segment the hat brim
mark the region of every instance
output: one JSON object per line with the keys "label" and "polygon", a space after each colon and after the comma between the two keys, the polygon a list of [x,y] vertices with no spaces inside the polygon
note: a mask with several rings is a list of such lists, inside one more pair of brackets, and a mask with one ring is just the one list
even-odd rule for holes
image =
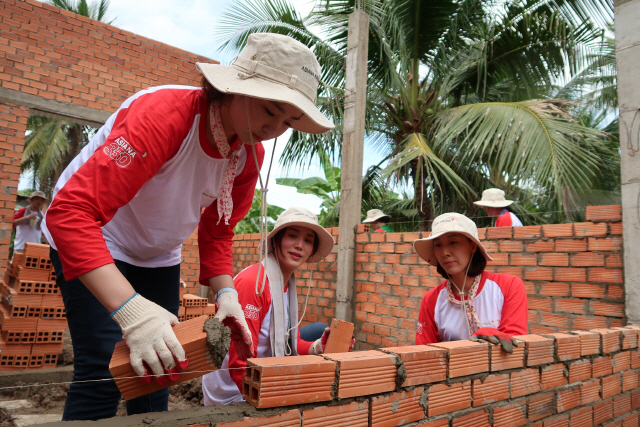
{"label": "hat brim", "polygon": [[[330,254],[335,244],[333,236],[324,228],[322,226],[302,221],[291,221],[280,225],[272,230],[267,237],[267,245],[271,246],[272,239],[282,229],[293,226],[299,226],[308,228],[314,231],[319,241],[318,247],[316,252],[308,258],[306,262],[311,263],[320,261]],[[263,251],[262,242],[259,247],[259,251]]]}
{"label": "hat brim", "polygon": [[368,218],[362,221],[362,223],[371,223],[379,220],[383,218],[388,218],[390,221],[391,217],[388,215],[382,215],[372,218]]}
{"label": "hat brim", "polygon": [[454,230],[431,234],[429,237],[421,239],[415,240],[413,244],[414,249],[421,258],[432,266],[437,266],[438,262],[433,247],[433,240],[447,234],[454,233],[463,234],[474,242],[487,261],[491,261],[493,260],[489,255],[484,247],[477,238],[467,232]]}
{"label": "hat brim", "polygon": [[292,122],[292,128],[302,132],[314,134],[322,134],[332,129],[336,126],[325,117],[312,101],[299,91],[289,88],[287,85],[258,76],[242,79],[237,75],[242,71],[232,65],[223,65],[207,63],[196,63],[196,67],[213,86],[222,93],[236,94],[290,104],[301,110],[304,114],[300,119]]}
{"label": "hat brim", "polygon": [[500,201],[485,201],[479,200],[481,201],[472,202],[476,205],[483,207],[494,207],[498,208],[510,206],[510,205],[515,202],[510,200]]}

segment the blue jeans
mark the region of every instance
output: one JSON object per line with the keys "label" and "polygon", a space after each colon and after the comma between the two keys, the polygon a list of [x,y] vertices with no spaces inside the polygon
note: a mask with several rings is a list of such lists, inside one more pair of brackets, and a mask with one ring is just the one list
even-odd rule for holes
{"label": "blue jeans", "polygon": [[[65,307],[74,353],[74,368],[73,381],[67,394],[62,420],[96,420],[115,416],[121,395],[114,381],[80,382],[111,378],[108,366],[116,343],[122,340],[122,331],[115,321],[109,316],[109,312],[78,279],[66,281],[57,251],[52,249],[50,254]],[[180,265],[156,268],[142,268],[117,260],[114,263],[139,294],[163,307],[174,314],[178,315],[179,301]],[[169,389],[165,389],[127,401],[126,406],[128,415],[168,410]]]}
{"label": "blue jeans", "polygon": [[299,329],[300,336],[304,341],[313,342],[321,338],[323,334],[325,329],[329,326],[320,322],[315,322],[300,328]]}

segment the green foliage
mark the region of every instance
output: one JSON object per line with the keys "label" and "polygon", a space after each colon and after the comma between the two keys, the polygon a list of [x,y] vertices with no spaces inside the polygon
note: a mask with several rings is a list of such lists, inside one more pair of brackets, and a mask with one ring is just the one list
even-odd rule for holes
{"label": "green foliage", "polygon": [[[362,8],[370,15],[366,134],[368,143],[385,157],[386,165],[380,176],[388,184],[404,184],[413,187],[414,206],[423,228],[428,230],[430,219],[442,212],[457,211],[474,216],[478,210],[472,203],[486,187],[501,187],[517,202],[525,223],[565,220],[597,195],[616,197],[605,182],[615,174],[617,150],[609,134],[597,129],[584,116],[587,109],[592,116],[615,105],[615,63],[612,43],[605,38],[606,25],[612,21],[613,7],[607,0],[523,0],[496,2],[485,0],[435,1],[415,0],[364,0]],[[285,167],[302,166],[324,150],[332,157],[340,157],[342,131],[343,95],[348,16],[355,9],[353,0],[319,0],[309,16],[301,16],[287,0],[237,0],[223,17],[219,32],[226,49],[240,51],[250,33],[259,31],[286,34],[308,45],[316,54],[323,68],[323,84],[319,89],[319,108],[337,124],[335,131],[322,135],[307,135],[294,131],[283,156]],[[336,197],[325,197],[325,206],[335,210]],[[541,215],[541,211],[562,213],[552,217]],[[590,102],[589,108],[574,101],[579,99]],[[322,37],[313,33],[312,28],[322,28]],[[558,82],[567,82],[565,89]]]}
{"label": "green foliage", "polygon": [[104,22],[108,24],[112,24],[115,22],[115,18],[109,21],[104,21],[110,2],[110,0],[102,0],[96,1],[90,4],[85,0],[47,0],[47,3],[58,7],[92,19]]}
{"label": "green foliage", "polygon": [[[261,203],[261,190],[255,189],[253,201],[251,206],[246,216],[238,223],[234,229],[235,234],[245,234],[260,233]],[[268,204],[266,215],[269,229],[272,229],[274,224],[278,217],[285,209],[274,205]]]}

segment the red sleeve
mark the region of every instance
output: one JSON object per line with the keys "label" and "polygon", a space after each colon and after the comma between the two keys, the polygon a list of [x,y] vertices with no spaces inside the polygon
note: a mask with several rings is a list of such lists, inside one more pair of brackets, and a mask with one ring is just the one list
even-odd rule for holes
{"label": "red sleeve", "polygon": [[435,309],[438,296],[444,285],[444,282],[436,287],[428,291],[423,298],[420,308],[415,344],[418,345],[441,342],[435,321]]}
{"label": "red sleeve", "polygon": [[508,211],[498,217],[496,221],[496,227],[510,227],[513,225],[512,222],[510,212],[508,212]]}
{"label": "red sleeve", "polygon": [[498,330],[511,336],[518,335],[526,335],[528,323],[528,311],[527,296],[524,284],[522,280],[516,276],[505,274],[492,274],[488,277],[500,286],[504,296],[501,320]]}
{"label": "red sleeve", "polygon": [[15,223],[16,220],[24,217],[26,211],[26,207],[23,207],[15,212],[14,214],[13,221],[13,226],[15,227],[16,224]]}
{"label": "red sleeve", "polygon": [[[270,289],[267,281],[264,292],[259,297],[255,292],[255,279],[258,273],[258,264],[254,264],[241,272],[234,279],[234,286],[238,293],[238,299],[243,311],[251,333],[254,349],[258,348],[260,330],[264,319],[269,310],[271,302]],[[243,379],[244,369],[240,369],[246,367],[246,361],[239,358],[234,345],[229,347],[229,360],[230,376],[236,384],[241,392]]]}
{"label": "red sleeve", "polygon": [[299,330],[298,329],[298,334],[297,349],[298,355],[307,355],[309,354],[309,350],[311,346],[313,343],[301,339]]}
{"label": "red sleeve", "polygon": [[102,235],[101,227],[110,221],[119,208],[130,202],[145,182],[152,178],[168,159],[174,156],[192,126],[195,115],[200,111],[200,91],[180,89],[162,89],[139,95],[128,107],[120,109],[110,132],[102,146],[98,147],[91,157],[72,175],[56,195],[46,217],[47,227],[58,249],[66,279],[70,280],[94,269],[113,262]]}
{"label": "red sleeve", "polygon": [[[233,211],[227,226],[222,219],[218,224],[218,210],[216,201],[206,208],[201,218],[198,229],[198,243],[200,258],[200,284],[208,286],[208,278],[226,274],[233,275],[232,260],[233,229],[240,220],[246,215],[250,208],[253,200],[255,188],[259,173],[253,155],[253,151],[250,146],[245,145],[247,156],[243,170],[235,179],[232,191]],[[259,165],[261,168],[264,157],[264,149],[261,143],[255,146]]]}

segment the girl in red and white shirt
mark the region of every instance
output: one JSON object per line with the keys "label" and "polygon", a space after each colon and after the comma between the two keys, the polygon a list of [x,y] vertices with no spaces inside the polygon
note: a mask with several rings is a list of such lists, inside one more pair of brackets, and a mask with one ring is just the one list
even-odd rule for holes
{"label": "girl in red and white shirt", "polygon": [[[289,37],[275,34],[251,34],[244,49],[231,65],[195,64],[203,76],[203,87],[164,86],[145,89],[125,101],[61,175],[45,220],[44,234],[52,247],[52,258],[67,313],[74,350],[74,380],[68,393],[63,420],[90,420],[115,416],[120,396],[115,383],[86,381],[110,377],[108,366],[115,344],[123,338],[129,346],[131,365],[143,381],[152,381],[146,374],[153,373],[160,384],[179,377],[178,372],[189,364],[172,328],[178,321],[181,244],[197,226],[200,261],[200,283],[211,287],[218,303],[216,317],[231,328],[235,349],[243,359],[251,355],[251,335],[233,285],[231,251],[234,226],[245,216],[251,204],[264,152],[260,141],[278,137],[290,128],[319,135],[334,127],[315,106],[321,69],[311,49]],[[166,389],[127,402],[128,414],[167,410],[168,394]]]}
{"label": "girl in red and white shirt", "polygon": [[[233,280],[252,335],[252,341],[257,347],[257,358],[317,354],[322,354],[329,334],[328,327],[322,336],[312,343],[301,339],[298,330],[298,305],[296,281],[294,272],[306,262],[318,262],[330,253],[334,245],[333,237],[318,223],[317,217],[304,208],[291,208],[284,211],[279,217],[273,230],[269,233],[267,242],[269,253],[265,261],[267,280],[263,284],[264,268],[262,263],[255,264],[240,272]],[[231,347],[221,369],[203,377],[204,405],[224,405],[242,401],[242,379],[246,362],[239,357]],[[256,291],[256,286],[265,289],[262,293]]]}
{"label": "girl in red and white shirt", "polygon": [[522,280],[514,275],[485,272],[486,262],[492,260],[479,240],[476,224],[465,216],[457,213],[446,213],[436,218],[433,223],[430,237],[414,241],[414,248],[420,257],[437,268],[437,270],[446,280],[428,292],[424,297],[421,304],[416,335],[416,344],[424,344],[467,339],[471,337],[501,344],[504,350],[510,353],[515,342],[512,336],[527,334],[527,296]]}

